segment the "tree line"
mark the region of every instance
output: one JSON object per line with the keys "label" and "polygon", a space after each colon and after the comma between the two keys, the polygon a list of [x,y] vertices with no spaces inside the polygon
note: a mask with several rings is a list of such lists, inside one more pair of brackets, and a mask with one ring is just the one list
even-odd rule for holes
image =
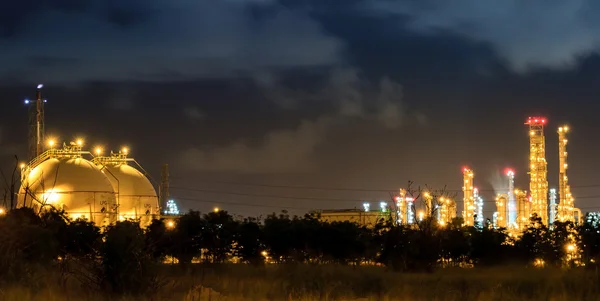
{"label": "tree line", "polygon": [[[0,218],[0,261],[0,273],[8,273],[15,258],[30,262],[43,262],[77,258],[126,261],[139,255],[152,262],[163,262],[170,257],[181,265],[189,264],[196,260],[208,263],[236,262],[260,265],[266,263],[307,263],[352,265],[363,264],[380,264],[398,271],[427,271],[446,266],[488,266],[512,263],[553,265],[578,264],[594,265],[600,254],[600,221],[592,215],[580,226],[569,223],[556,222],[550,227],[543,225],[538,217],[532,216],[529,227],[518,235],[512,235],[504,229],[495,229],[489,225],[465,227],[459,217],[449,224],[440,225],[433,219],[427,218],[412,225],[397,225],[383,217],[375,225],[368,227],[351,222],[322,222],[317,215],[291,216],[284,211],[279,214],[272,214],[263,219],[255,218],[236,218],[224,210],[202,214],[196,210],[173,218],[155,220],[145,229],[141,229],[135,221],[121,221],[103,230],[83,219],[69,220],[66,215],[58,211],[49,211],[39,215],[26,207],[10,211]],[[108,265],[118,267],[120,263],[103,262]],[[136,249],[136,254],[125,254]]]}

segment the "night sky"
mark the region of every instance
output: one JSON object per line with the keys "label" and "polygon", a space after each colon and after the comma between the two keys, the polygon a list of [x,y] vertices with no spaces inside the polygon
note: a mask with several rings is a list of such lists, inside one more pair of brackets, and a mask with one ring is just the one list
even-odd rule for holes
{"label": "night sky", "polygon": [[486,200],[485,216],[492,218],[494,189],[504,189],[500,173],[507,167],[515,168],[517,186],[527,190],[528,128],[523,124],[527,116],[545,116],[550,120],[546,132],[550,187],[558,183],[557,128],[565,122],[573,129],[569,139],[570,181],[577,205],[583,212],[600,210],[600,184],[598,152],[600,77],[600,2],[593,0],[550,1],[442,0],[202,0],[26,0],[0,3],[0,165],[6,173],[14,163],[13,155],[25,158],[27,141],[27,110],[22,99],[34,97],[36,84],[45,84],[47,134],[68,142],[80,135],[91,145],[117,150],[124,144],[157,181],[161,164],[170,164],[172,195],[182,209],[212,210],[215,206],[237,214],[257,216],[286,209],[295,214],[317,209],[361,207],[362,200],[390,199],[387,190],[395,191],[411,180],[418,185],[461,190],[463,165],[475,169],[475,182]]}

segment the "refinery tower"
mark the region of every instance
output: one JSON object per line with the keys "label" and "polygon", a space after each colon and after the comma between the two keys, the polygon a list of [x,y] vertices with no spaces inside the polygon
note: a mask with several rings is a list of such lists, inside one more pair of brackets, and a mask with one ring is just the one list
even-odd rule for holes
{"label": "refinery tower", "polygon": [[29,130],[29,162],[21,165],[21,186],[18,193],[17,207],[31,207],[39,211],[46,208],[53,208],[65,211],[68,216],[73,219],[81,218],[92,221],[101,226],[127,219],[139,221],[142,226],[148,225],[154,219],[160,214],[157,194],[144,169],[132,158],[128,157],[129,150],[125,147],[117,153],[112,153],[108,156],[102,156],[102,149],[98,147],[93,153],[84,149],[84,139],[75,139],[75,141],[61,144],[55,139],[45,139],[44,126],[44,102],[41,97],[42,85],[38,85],[35,102],[26,100],[25,104],[30,105]]}
{"label": "refinery tower", "polygon": [[545,155],[545,144],[544,127],[547,122],[546,118],[542,117],[529,117],[525,123],[525,124],[529,126],[530,148],[529,167],[531,200],[531,214],[535,214],[542,219],[542,223],[547,224],[548,222],[548,192],[547,169],[547,163]]}

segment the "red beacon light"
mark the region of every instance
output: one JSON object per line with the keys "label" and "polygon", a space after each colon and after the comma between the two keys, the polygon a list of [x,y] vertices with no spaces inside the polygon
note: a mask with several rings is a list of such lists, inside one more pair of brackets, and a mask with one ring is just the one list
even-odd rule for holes
{"label": "red beacon light", "polygon": [[515,175],[514,170],[513,170],[509,168],[508,168],[506,169],[505,170],[505,174],[508,176],[513,176]]}
{"label": "red beacon light", "polygon": [[544,117],[528,117],[528,118],[525,123],[525,124],[532,125],[538,124],[542,124],[542,125],[547,123],[547,119]]}

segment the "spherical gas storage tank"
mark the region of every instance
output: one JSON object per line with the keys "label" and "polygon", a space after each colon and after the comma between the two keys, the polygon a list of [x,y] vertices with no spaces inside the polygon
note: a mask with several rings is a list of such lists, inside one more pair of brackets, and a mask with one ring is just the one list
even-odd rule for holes
{"label": "spherical gas storage tank", "polygon": [[126,219],[140,219],[140,225],[144,227],[150,224],[155,216],[159,207],[157,193],[150,181],[144,174],[137,169],[125,163],[110,163],[104,166],[103,170],[111,183],[114,191],[117,192],[117,199],[119,206],[119,217],[121,220]]}
{"label": "spherical gas storage tank", "polygon": [[24,175],[19,192],[18,206],[38,207],[52,206],[58,209],[63,209],[71,219],[84,218],[92,221],[100,226],[109,224],[116,220],[116,213],[112,213],[116,207],[116,194],[108,177],[92,162],[80,157],[67,157],[63,158],[49,158],[31,169],[27,168],[23,171]]}

